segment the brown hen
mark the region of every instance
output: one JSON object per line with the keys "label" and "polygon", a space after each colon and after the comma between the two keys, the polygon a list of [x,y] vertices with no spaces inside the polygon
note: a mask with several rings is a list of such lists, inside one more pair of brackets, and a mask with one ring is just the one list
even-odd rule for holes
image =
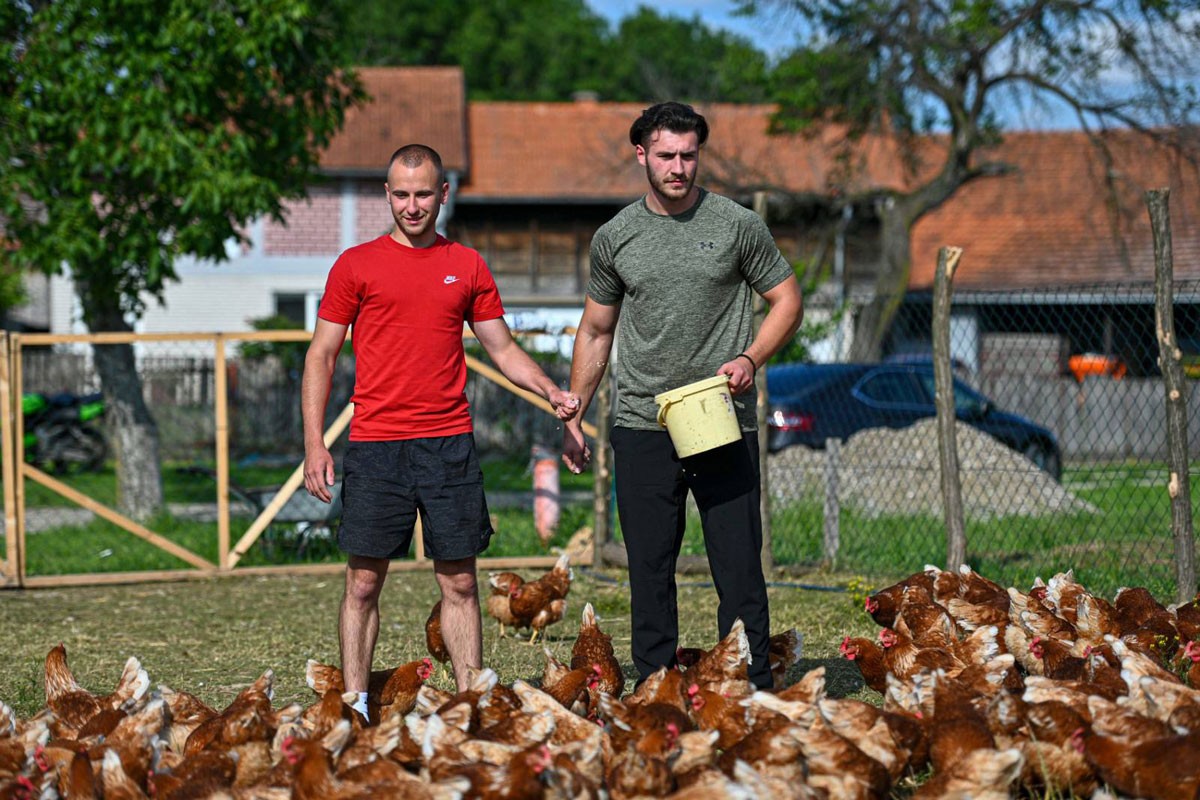
{"label": "brown hen", "polygon": [[82,727],[98,712],[117,709],[129,703],[135,703],[143,697],[149,687],[149,677],[136,658],[130,657],[127,661],[114,691],[105,695],[92,694],[79,685],[68,665],[64,644],[59,644],[48,653],[45,661],[44,686],[47,706],[54,712],[54,719],[51,723],[51,731],[55,736],[74,738]]}
{"label": "brown hen", "polygon": [[439,599],[433,606],[425,624],[426,647],[431,657],[444,664],[451,659],[442,634],[441,621],[441,600]]}
{"label": "brown hen", "polygon": [[[406,663],[391,669],[371,671],[368,683],[368,705],[371,721],[376,722],[390,714],[406,715],[415,707],[418,692],[433,672],[432,660],[427,657]],[[345,691],[343,675],[340,668],[309,660],[306,667],[306,682],[313,691],[322,696],[331,689],[335,689],[339,694]]]}
{"label": "brown hen", "polygon": [[[571,669],[590,668],[594,667],[598,669],[598,678],[592,691],[606,693],[619,698],[624,690],[625,681],[621,666],[615,655],[610,636],[602,631],[599,626],[599,620],[591,603],[586,603],[582,613],[579,633],[573,646],[570,664]],[[598,697],[592,696],[592,709],[598,702]]]}

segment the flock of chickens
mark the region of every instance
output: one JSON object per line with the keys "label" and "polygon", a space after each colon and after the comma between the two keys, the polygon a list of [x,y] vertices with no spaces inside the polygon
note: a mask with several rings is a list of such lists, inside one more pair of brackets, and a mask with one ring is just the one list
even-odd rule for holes
{"label": "flock of chickens", "polygon": [[[622,667],[590,604],[584,607],[569,664],[547,655],[541,681],[502,683],[490,668],[477,671],[469,690],[453,694],[430,687],[431,657],[371,673],[368,722],[348,707],[340,670],[310,660],[305,677],[317,697],[311,705],[273,706],[270,670],[221,710],[165,685],[152,690],[147,672],[130,657],[113,693],[93,695],[75,681],[61,645],[48,653],[45,669],[46,708],[25,720],[0,702],[0,798],[79,798],[571,798],[929,798],[1086,797],[1103,790],[1144,798],[1200,798],[1200,626],[1197,602],[1166,609],[1143,589],[1122,589],[1111,603],[1086,591],[1068,571],[1025,592],[1003,587],[966,568],[952,572],[930,567],[868,597],[866,610],[882,628],[878,640],[846,637],[840,651],[883,696],[881,705],[826,695],[824,666],[811,670],[791,686],[783,678],[799,658],[800,636],[793,630],[772,637],[771,664],[777,688],[757,692],[747,679],[748,643],[740,622],[710,650],[679,651],[679,668],[661,670],[626,695]],[[571,572],[563,558],[549,574],[527,584],[511,573],[493,574],[488,608],[502,627],[531,628],[534,637],[562,617]],[[435,612],[425,631],[432,658],[445,658]]]}

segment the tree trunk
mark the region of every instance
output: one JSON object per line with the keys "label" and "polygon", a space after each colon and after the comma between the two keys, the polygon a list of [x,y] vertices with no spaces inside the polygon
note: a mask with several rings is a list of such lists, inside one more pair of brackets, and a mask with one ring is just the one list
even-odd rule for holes
{"label": "tree trunk", "polygon": [[[93,348],[96,368],[104,394],[117,480],[117,507],[120,512],[139,522],[146,522],[163,509],[163,494],[157,425],[143,398],[141,379],[137,371],[132,344],[95,344]],[[84,311],[84,319],[91,332],[129,332],[133,328],[125,321],[117,298],[77,280],[77,288]]]}
{"label": "tree trunk", "polygon": [[911,198],[888,198],[880,210],[881,226],[881,264],[871,300],[861,311],[855,323],[855,334],[850,350],[850,361],[869,362],[878,361],[882,354],[882,346],[897,311],[905,295],[911,270],[911,226],[915,218],[908,208]]}

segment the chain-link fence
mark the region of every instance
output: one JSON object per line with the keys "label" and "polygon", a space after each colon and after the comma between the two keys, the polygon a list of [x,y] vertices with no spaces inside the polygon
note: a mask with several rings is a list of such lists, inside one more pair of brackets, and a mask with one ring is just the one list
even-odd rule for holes
{"label": "chain-link fence", "polygon": [[[1165,597],[1174,594],[1173,546],[1166,441],[1166,396],[1158,361],[1153,284],[1115,284],[1096,287],[1014,292],[956,292],[952,301],[951,352],[956,379],[957,440],[967,541],[967,563],[995,579],[1019,586],[1070,568],[1087,586],[1110,592],[1123,585],[1143,585]],[[947,549],[942,506],[931,353],[932,297],[911,293],[900,308],[884,360],[873,364],[795,367],[771,366],[771,449],[769,475],[774,560],[783,566],[828,564],[883,580],[945,562]],[[1177,283],[1173,294],[1175,328],[1191,390],[1200,374],[1200,283]],[[1200,403],[1188,397],[1189,452],[1200,452]]]}

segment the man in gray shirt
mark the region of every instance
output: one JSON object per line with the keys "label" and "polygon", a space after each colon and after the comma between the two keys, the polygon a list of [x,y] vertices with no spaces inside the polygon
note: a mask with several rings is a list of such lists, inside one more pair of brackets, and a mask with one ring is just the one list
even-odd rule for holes
{"label": "man in gray shirt", "polygon": [[[686,524],[686,496],[690,489],[699,508],[710,567],[719,596],[718,631],[723,639],[739,617],[744,623],[751,650],[750,678],[760,689],[772,686],[768,664],[769,608],[760,555],[762,544],[754,375],[797,331],[803,312],[802,296],[792,268],[777,249],[764,222],[747,208],[695,185],[701,149],[708,136],[707,120],[688,105],[669,101],[647,109],[631,126],[630,141],[650,183],[648,193],[598,229],[591,246],[591,276],[573,353],[570,390],[581,398],[581,410],[565,427],[563,461],[577,473],[591,460],[580,424],[607,365],[616,334],[618,405],[611,438],[614,453],[618,511],[629,561],[632,619],[632,656],[641,681],[663,666],[675,666],[678,634],[675,570]],[[657,419],[656,394],[717,375],[727,375],[743,439],[681,459]],[[756,336],[753,327],[753,294],[758,293],[771,306]]]}

